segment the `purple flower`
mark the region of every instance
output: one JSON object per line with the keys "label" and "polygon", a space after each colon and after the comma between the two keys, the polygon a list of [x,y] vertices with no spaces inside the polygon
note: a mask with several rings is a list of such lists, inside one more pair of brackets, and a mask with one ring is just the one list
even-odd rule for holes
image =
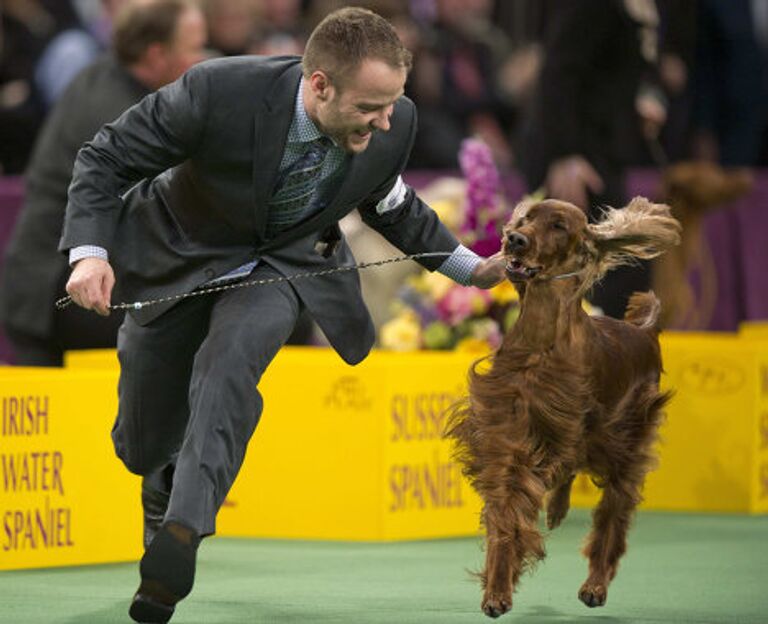
{"label": "purple flower", "polygon": [[499,202],[501,187],[501,180],[489,146],[480,140],[471,138],[462,141],[459,156],[460,167],[467,183],[466,198],[466,218],[462,233],[470,243],[471,248],[482,255],[490,255],[500,249],[500,231],[501,209]]}

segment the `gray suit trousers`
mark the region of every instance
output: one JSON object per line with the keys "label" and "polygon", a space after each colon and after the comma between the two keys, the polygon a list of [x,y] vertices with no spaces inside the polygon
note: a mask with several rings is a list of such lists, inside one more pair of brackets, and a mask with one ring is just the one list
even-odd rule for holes
{"label": "gray suit trousers", "polygon": [[[169,506],[165,518],[194,529],[202,536],[215,533],[215,517],[241,467],[249,440],[259,420],[264,402],[256,387],[268,365],[291,334],[302,306],[301,301],[287,282],[243,288],[186,299],[146,326],[139,326],[128,314],[118,336],[118,354],[121,366],[118,415],[112,433],[116,452],[130,471],[150,478],[171,463],[175,463]],[[279,273],[264,263],[255,268],[249,279],[276,277]]]}

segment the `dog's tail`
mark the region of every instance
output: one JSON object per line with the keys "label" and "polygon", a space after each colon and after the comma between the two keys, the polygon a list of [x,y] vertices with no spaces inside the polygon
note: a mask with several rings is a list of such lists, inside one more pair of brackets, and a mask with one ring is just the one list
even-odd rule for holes
{"label": "dog's tail", "polygon": [[659,318],[661,307],[661,303],[652,290],[647,292],[636,292],[630,297],[624,317],[624,320],[642,329],[655,329]]}

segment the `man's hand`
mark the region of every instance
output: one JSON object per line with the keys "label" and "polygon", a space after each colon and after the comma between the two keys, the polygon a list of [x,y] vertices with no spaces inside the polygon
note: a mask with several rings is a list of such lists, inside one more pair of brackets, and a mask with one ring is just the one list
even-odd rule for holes
{"label": "man's hand", "polygon": [[501,251],[477,263],[471,277],[470,284],[478,288],[487,289],[494,287],[506,278],[505,267],[506,261]]}
{"label": "man's hand", "polygon": [[86,309],[95,310],[99,315],[108,316],[112,289],[115,282],[114,273],[108,261],[97,258],[83,258],[76,263],[66,286],[66,290],[76,304]]}
{"label": "man's hand", "polygon": [[545,185],[549,197],[572,203],[586,211],[588,207],[588,190],[598,195],[604,190],[604,181],[588,161],[581,156],[575,155],[557,160],[550,165]]}

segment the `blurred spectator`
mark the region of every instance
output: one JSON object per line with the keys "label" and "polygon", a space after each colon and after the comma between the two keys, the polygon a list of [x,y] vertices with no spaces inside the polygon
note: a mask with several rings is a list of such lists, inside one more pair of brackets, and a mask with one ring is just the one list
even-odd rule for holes
{"label": "blurred spectator", "polygon": [[100,12],[94,12],[92,3],[87,3],[83,0],[75,0],[75,7],[80,17],[80,23],[59,33],[51,40],[42,53],[35,67],[35,82],[46,108],[50,107],[61,95],[71,80],[84,68],[95,60],[108,46],[111,33],[111,23],[121,6],[132,0],[101,0],[96,6],[100,7]]}
{"label": "blurred spectator", "polygon": [[203,48],[206,38],[205,22],[198,8],[186,0],[149,0],[128,5],[115,22],[113,54],[107,54],[76,77],[56,104],[42,131],[26,174],[26,198],[7,250],[0,287],[0,319],[14,347],[17,365],[61,365],[64,349],[114,347],[121,314],[114,313],[108,317],[97,317],[74,305],[60,313],[53,308],[55,299],[64,294],[64,285],[69,273],[66,257],[57,251],[73,164],[78,150],[84,142],[92,138],[102,125],[114,119],[146,94],[174,80],[193,64],[203,59]]}
{"label": "blurred spectator", "polygon": [[764,0],[700,0],[699,9],[695,87],[696,136],[695,155],[728,165],[753,165],[757,163],[768,124],[768,108],[765,103],[768,92],[768,2]]}
{"label": "blurred spectator", "polygon": [[[598,218],[601,203],[617,207],[625,204],[624,171],[645,136],[653,140],[664,120],[665,111],[659,89],[653,81],[658,52],[658,15],[654,0],[553,0],[548,5],[548,25],[543,44],[544,59],[536,94],[521,142],[519,163],[531,192],[544,188],[548,196],[566,200],[590,210],[590,218]],[[592,294],[592,301],[610,316],[622,317],[628,296],[634,290],[647,290],[650,282],[647,267],[631,267],[611,272]]]}
{"label": "blurred spectator", "polygon": [[664,165],[666,161],[675,162],[689,158],[692,135],[693,83],[696,49],[698,0],[658,0],[660,19],[660,35],[659,80],[668,98],[667,119],[660,136],[660,142],[664,149],[664,153],[648,154],[636,164],[649,164]]}
{"label": "blurred spectator", "polygon": [[45,108],[33,80],[35,64],[48,43],[58,32],[77,23],[77,16],[67,0],[4,0],[0,5],[0,174],[15,174],[23,171],[45,114]]}
{"label": "blurred spectator", "polygon": [[516,108],[523,109],[528,106],[541,68],[542,58],[541,41],[545,28],[548,0],[496,0],[493,20],[506,34],[510,42],[512,49],[509,59],[503,66],[499,76],[499,83],[502,91],[507,99],[512,101]]}
{"label": "blurred spectator", "polygon": [[226,56],[247,54],[254,40],[258,35],[261,27],[261,0],[204,0],[203,6],[209,29],[209,47]]}
{"label": "blurred spectator", "polygon": [[499,88],[499,75],[510,56],[511,48],[508,37],[491,22],[492,0],[435,0],[436,17],[433,23],[427,24],[421,36],[421,45],[415,49],[414,67],[406,90],[419,109],[419,130],[410,161],[411,167],[457,167],[457,158],[461,140],[475,134],[491,147],[500,166],[511,165],[512,155],[508,139],[508,124],[515,111]]}
{"label": "blurred spectator", "polygon": [[302,55],[305,46],[307,34],[304,28],[302,9],[302,0],[261,0],[262,12],[262,20],[257,37],[250,47],[248,51],[255,54],[270,55]]}

